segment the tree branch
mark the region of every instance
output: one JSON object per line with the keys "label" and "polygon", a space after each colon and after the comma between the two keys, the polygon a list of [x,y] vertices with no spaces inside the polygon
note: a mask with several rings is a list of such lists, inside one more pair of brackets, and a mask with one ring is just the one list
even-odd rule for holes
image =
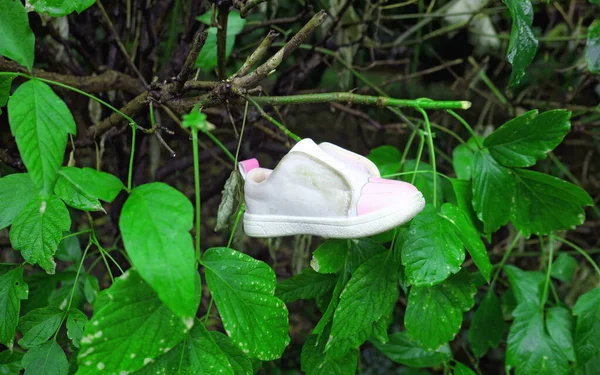
{"label": "tree branch", "polygon": [[229,15],[228,7],[220,7],[218,14],[217,43],[217,62],[218,70],[217,72],[219,79],[224,80],[227,74],[226,71],[226,45],[227,33],[228,13]]}
{"label": "tree branch", "polygon": [[287,43],[274,55],[250,74],[244,77],[237,78],[234,80],[234,84],[242,88],[254,88],[259,82],[265,78],[274,70],[292,53],[299,47],[302,43],[316,28],[322,24],[327,16],[326,11],[320,11]]}
{"label": "tree branch", "polygon": [[242,77],[246,75],[252,68],[256,64],[260,61],[267,51],[275,39],[280,35],[271,29],[265,38],[252,54],[247,58],[243,65],[231,78]]}
{"label": "tree branch", "polygon": [[194,65],[197,57],[204,45],[207,37],[207,31],[202,32],[198,31],[195,35],[188,55],[180,72],[176,78],[175,88],[175,92],[179,92],[183,89],[186,82],[190,77],[194,69]]}
{"label": "tree branch", "polygon": [[244,18],[246,17],[249,11],[266,0],[248,0],[244,5],[239,7],[241,17]]}

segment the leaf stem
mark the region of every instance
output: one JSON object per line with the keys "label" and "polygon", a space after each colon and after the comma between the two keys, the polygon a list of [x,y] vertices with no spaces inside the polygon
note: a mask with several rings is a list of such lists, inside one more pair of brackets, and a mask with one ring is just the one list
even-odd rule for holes
{"label": "leaf stem", "polygon": [[260,114],[264,117],[270,122],[276,126],[289,137],[293,139],[297,142],[301,142],[301,138],[289,130],[282,124],[266,113],[262,108],[254,99],[256,99],[257,98],[245,97],[248,101],[252,103],[258,110]]}
{"label": "leaf stem", "polygon": [[131,127],[132,131],[131,150],[128,171],[128,173],[127,190],[129,194],[131,192],[132,184],[134,158],[136,139],[136,128],[137,127],[133,126]]}
{"label": "leaf stem", "polygon": [[546,303],[548,295],[548,291],[550,283],[550,274],[552,269],[552,265],[554,248],[554,239],[551,233],[548,237],[549,242],[548,247],[549,245],[548,263],[546,269],[546,276],[543,290],[542,295],[541,304],[543,307]]}
{"label": "leaf stem", "polygon": [[585,258],[592,266],[595,270],[598,275],[599,277],[600,275],[600,269],[594,260],[581,248],[572,242],[564,238],[558,237],[556,239],[566,244],[575,250]]}
{"label": "leaf stem", "polygon": [[192,136],[193,150],[194,172],[195,191],[196,211],[195,229],[196,233],[195,240],[195,244],[196,260],[200,263],[201,255],[200,245],[201,231],[201,227],[200,223],[201,217],[200,186],[199,165],[198,138],[198,130],[192,126],[191,132]]}
{"label": "leaf stem", "polygon": [[433,135],[431,129],[431,125],[427,114],[425,110],[419,107],[417,110],[419,112],[423,115],[424,120],[427,134],[427,138],[429,151],[430,163],[432,167],[433,175],[433,203],[434,207],[437,207],[437,175],[435,154],[435,150],[433,142]]}
{"label": "leaf stem", "polygon": [[468,130],[475,141],[475,142],[480,150],[484,148],[473,129],[472,128],[462,117],[452,110],[450,109],[446,111],[454,117]]}
{"label": "leaf stem", "polygon": [[227,247],[230,248],[233,240],[233,236],[234,236],[236,230],[242,215],[244,213],[245,209],[245,205],[246,204],[242,203],[239,210],[238,211],[228,242]]}
{"label": "leaf stem", "polygon": [[512,251],[521,237],[521,233],[517,233],[512,241],[506,250],[504,255],[500,262],[492,280],[490,286],[490,290],[494,290],[493,289],[498,278],[506,262]]}
{"label": "leaf stem", "polygon": [[417,153],[415,167],[413,176],[411,180],[411,184],[414,184],[414,182],[416,178],[416,174],[418,171],[419,166],[424,146],[424,142],[425,142],[423,133],[420,129],[418,132],[420,139],[420,140]]}
{"label": "leaf stem", "polygon": [[209,131],[205,131],[207,132],[202,132],[206,135],[220,148],[222,149],[225,154],[234,164],[235,169],[236,159],[231,153],[223,144],[220,140]]}

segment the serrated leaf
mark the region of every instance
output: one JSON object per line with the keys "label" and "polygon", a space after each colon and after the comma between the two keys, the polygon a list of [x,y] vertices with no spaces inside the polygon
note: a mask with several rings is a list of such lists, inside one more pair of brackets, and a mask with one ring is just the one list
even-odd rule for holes
{"label": "serrated leaf", "polygon": [[50,339],[58,329],[62,321],[63,312],[57,308],[47,307],[34,310],[20,318],[18,329],[23,333],[23,337],[18,342],[21,347],[30,348],[41,345]]}
{"label": "serrated leaf", "polygon": [[62,163],[66,147],[68,134],[76,134],[76,128],[73,116],[65,104],[52,90],[48,85],[40,81],[33,79],[19,86],[10,98],[8,104],[9,123],[23,161],[35,186],[41,190],[42,197],[46,198],[51,195]]}
{"label": "serrated leaf", "polygon": [[[217,65],[217,27],[210,27],[208,30],[208,34],[204,46],[198,56],[195,63],[195,67],[207,70],[214,69]],[[229,57],[233,49],[235,43],[236,35],[242,31],[246,21],[245,19],[241,18],[239,12],[235,11],[231,11],[228,16],[226,43],[226,58]],[[196,18],[197,20],[210,26],[210,17],[211,12],[210,11]]]}
{"label": "serrated leaf", "polygon": [[468,334],[468,339],[474,355],[477,357],[482,357],[490,349],[496,348],[501,342],[504,332],[505,326],[500,302],[493,290],[489,290],[481,302],[474,315]]}
{"label": "serrated leaf", "polygon": [[11,59],[24,66],[31,71],[34,59],[34,50],[35,38],[33,32],[29,26],[27,13],[23,4],[19,1],[2,1],[0,4],[0,34],[2,37],[2,42],[0,45],[0,54]]}
{"label": "serrated leaf", "polygon": [[389,335],[389,342],[384,344],[377,341],[372,341],[373,345],[390,359],[395,362],[414,368],[436,367],[448,362],[452,355],[449,345],[444,345],[433,351],[424,349],[418,345],[415,341],[411,340],[407,332],[403,331]]}
{"label": "serrated leaf", "polygon": [[454,368],[454,375],[475,375],[475,372],[472,370],[467,366],[459,362],[456,362]]}
{"label": "serrated leaf", "polygon": [[441,215],[449,221],[455,226],[455,231],[457,235],[463,243],[471,257],[485,279],[485,280],[489,282],[491,277],[492,267],[486,248],[475,228],[469,223],[465,214],[457,207],[449,203],[445,203],[441,208]]}
{"label": "serrated leaf", "polygon": [[95,198],[111,203],[119,193],[120,191],[125,189],[124,184],[118,178],[111,174],[90,168],[62,167],[58,173],[67,180],[79,190],[82,191]]}
{"label": "serrated leaf", "polygon": [[544,235],[556,230],[571,229],[583,223],[585,218],[583,207],[593,205],[593,200],[584,190],[575,185],[555,177],[542,173],[530,170],[514,169],[516,180],[516,198],[511,216],[511,220],[517,229],[526,237],[532,234]]}
{"label": "serrated leaf", "polygon": [[313,330],[313,334],[317,335],[319,339],[319,344],[321,344],[321,339],[326,330],[331,328],[331,325],[328,324],[330,320],[333,316],[339,302],[339,298],[342,291],[347,283],[347,275],[342,274],[338,279],[327,305],[327,307],[321,318]]}
{"label": "serrated leaf", "polygon": [[84,296],[87,302],[91,304],[94,303],[95,299],[99,292],[99,282],[96,277],[92,275],[86,274],[86,276],[84,279]]}
{"label": "serrated leaf", "polygon": [[451,274],[460,271],[460,266],[463,262],[465,257],[463,244],[457,234],[452,223],[438,214],[436,208],[429,204],[410,222],[410,228],[405,237],[402,249],[402,263],[405,267],[405,273],[409,284],[417,286],[433,285],[442,282]]}
{"label": "serrated leaf", "polygon": [[130,269],[123,275],[115,279],[114,284],[100,293],[94,307],[94,313],[84,331],[84,336],[80,341],[80,348],[77,361],[79,368],[78,375],[97,374],[100,369],[107,373],[132,372],[141,368],[175,346],[193,326],[194,319],[183,320],[172,313],[160,300],[154,291],[139,275],[136,271]]}
{"label": "serrated leaf", "polygon": [[507,224],[511,213],[511,208],[514,203],[515,193],[515,184],[514,179],[510,170],[502,166],[492,158],[492,156],[482,151],[476,152],[473,167],[473,206],[478,217],[484,224],[484,229],[486,233],[492,233],[502,226]]}
{"label": "serrated leaf", "polygon": [[0,211],[3,215],[0,215],[0,229],[3,229],[11,225],[16,216],[22,211],[24,207],[36,197],[37,193],[27,173],[20,173],[18,174],[11,174],[0,179]]}
{"label": "serrated leaf", "polygon": [[596,74],[600,74],[600,19],[596,19],[590,26],[588,30],[588,34],[585,51],[585,58],[588,70],[592,73]]}
{"label": "serrated leaf", "polygon": [[23,280],[23,267],[18,267],[0,275],[0,315],[3,319],[0,319],[0,344],[7,346],[10,349],[12,349],[16,328],[18,323],[21,300],[28,298],[28,286]]}
{"label": "serrated leaf", "polygon": [[67,333],[68,338],[72,340],[73,344],[76,348],[80,348],[80,341],[83,336],[85,326],[88,322],[88,317],[78,309],[73,308],[69,310],[67,319],[66,323]]}
{"label": "serrated leaf", "polygon": [[472,166],[474,155],[473,151],[469,146],[465,144],[461,144],[454,149],[452,155],[452,162],[454,170],[458,179],[461,180],[470,180],[472,175]]}
{"label": "serrated leaf", "polygon": [[22,352],[6,350],[0,353],[0,374],[5,375],[20,375],[23,368],[22,363],[22,359],[24,355]]}
{"label": "serrated leaf", "polygon": [[224,328],[233,341],[245,354],[263,360],[271,360],[280,357],[289,342],[288,329],[288,313],[284,303],[274,296],[276,283],[275,272],[265,263],[257,260],[247,255],[229,248],[211,248],[205,252],[202,262],[206,269],[206,280],[222,319]]}
{"label": "serrated leaf", "polygon": [[229,228],[231,222],[231,225],[235,219],[240,208],[241,202],[243,196],[242,189],[242,179],[238,170],[234,168],[225,184],[222,193],[222,198],[218,208],[217,217],[217,222],[215,226],[215,231],[218,231]]}
{"label": "serrated leaf", "polygon": [[227,357],[233,369],[235,375],[250,375],[254,373],[253,369],[252,362],[240,349],[235,346],[229,337],[217,331],[209,331],[216,343]]}
{"label": "serrated leaf", "polygon": [[59,244],[55,255],[57,259],[68,262],[73,262],[75,263],[81,261],[82,254],[81,247],[77,236],[72,236],[63,238]]}
{"label": "serrated leaf", "polygon": [[577,260],[573,257],[565,253],[560,253],[558,257],[554,261],[552,265],[551,276],[566,283],[570,282],[578,265]]}
{"label": "serrated leaf", "polygon": [[398,265],[393,258],[392,251],[388,250],[372,257],[363,263],[354,273],[341,293],[339,303],[334,313],[332,329],[326,346],[327,354],[327,359],[335,359],[344,356],[349,350],[359,347],[368,339],[372,332],[373,324],[391,312],[398,298]]}
{"label": "serrated leaf", "polygon": [[469,279],[468,274],[460,273],[450,277],[440,284],[430,287],[412,287],[408,298],[408,303],[404,319],[404,323],[410,338],[426,350],[436,350],[442,345],[453,339],[461,327],[463,319],[463,313],[473,308],[476,289]]}
{"label": "serrated leaf", "polygon": [[326,360],[326,355],[324,352],[324,340],[318,340],[317,335],[311,335],[303,345],[301,355],[301,369],[308,375],[338,375],[355,374],[357,369],[358,355],[357,350],[350,350],[342,357],[335,359]]}
{"label": "serrated leaf", "polygon": [[544,276],[541,272],[535,271],[524,271],[512,265],[508,265],[504,267],[504,272],[507,274],[512,291],[518,304],[529,302],[540,305],[541,299],[541,286],[544,281]]}
{"label": "serrated leaf", "polygon": [[79,278],[75,271],[66,271],[58,274],[56,279],[60,280],[60,284],[59,288],[53,290],[47,298],[47,302],[48,306],[57,308],[63,311],[67,306],[72,294],[73,295],[72,300],[71,307],[79,308],[83,308],[84,296],[83,290],[84,288],[84,280],[88,275],[82,271]]}
{"label": "serrated leaf", "polygon": [[518,305],[516,309],[513,311],[514,321],[510,329],[507,342],[506,364],[515,368],[515,375],[530,374],[548,375],[565,374],[568,372],[568,361],[562,350],[546,332],[544,326],[543,317],[543,313],[540,306],[533,302],[525,302]]}
{"label": "serrated leaf", "polygon": [[346,271],[352,274],[365,262],[372,257],[376,255],[384,252],[387,250],[384,246],[372,239],[368,238],[361,239],[353,239],[348,241],[349,246],[348,248],[346,264]]}
{"label": "serrated leaf", "polygon": [[10,240],[13,248],[21,252],[24,259],[29,263],[33,265],[38,264],[48,273],[53,274],[55,271],[55,263],[53,257],[64,232],[70,230],[71,220],[68,211],[62,201],[55,196],[51,196],[46,203],[38,199],[34,199],[27,204],[14,220],[10,232]]}
{"label": "serrated leaf", "polygon": [[76,209],[84,211],[104,211],[104,210],[100,202],[95,198],[71,183],[59,174],[54,187],[54,193],[68,205]]}
{"label": "serrated leaf", "polygon": [[138,187],[133,190],[123,207],[119,221],[119,225],[125,247],[133,265],[142,277],[157,293],[159,297],[176,315],[189,319],[195,316],[200,301],[199,284],[199,277],[196,267],[192,237],[189,231],[193,225],[193,208],[190,202],[182,193],[163,183],[150,183]]}
{"label": "serrated leaf", "polygon": [[508,86],[509,88],[518,85],[521,79],[525,74],[525,70],[533,60],[537,51],[538,42],[532,31],[533,13],[533,8],[530,0],[502,0],[506,4],[510,12],[512,20],[512,27],[507,55],[507,60],[512,66],[512,70]]}
{"label": "serrated leaf", "polygon": [[497,129],[484,140],[484,146],[488,148],[491,155],[501,164],[508,167],[529,167],[535,165],[538,160],[546,159],[548,153],[561,143],[571,126],[570,121],[571,112],[559,109],[548,111],[538,114],[537,110],[530,111],[507,122]]}
{"label": "serrated leaf", "polygon": [[30,2],[37,13],[46,13],[53,17],[60,17],[65,16],[75,11],[79,14],[94,4],[96,0],[31,0]]}
{"label": "serrated leaf", "polygon": [[578,364],[583,364],[590,360],[600,352],[600,288],[596,288],[580,296],[573,309],[573,313],[577,318],[575,333],[575,352]]}
{"label": "serrated leaf", "polygon": [[333,289],[337,281],[338,276],[330,274],[320,274],[309,268],[306,268],[299,274],[278,283],[275,292],[275,296],[286,303],[292,302],[299,299],[313,299]]}
{"label": "serrated leaf", "polygon": [[212,335],[206,329],[201,322],[197,321],[189,333],[180,344],[158,359],[150,363],[140,370],[135,372],[135,375],[154,374],[158,373],[187,375],[198,374],[214,374],[235,375],[234,371],[228,360],[226,355],[216,343]]}
{"label": "serrated leaf", "polygon": [[451,184],[453,188],[456,198],[457,202],[457,206],[466,214],[469,221],[480,233],[484,232],[483,228],[483,224],[477,216],[473,207],[473,192],[472,185],[471,181],[467,181],[455,179],[450,179]]}
{"label": "serrated leaf", "polygon": [[27,351],[23,357],[22,364],[25,369],[25,375],[65,375],[68,373],[69,365],[65,354],[62,348],[57,344],[55,340],[51,340],[40,346],[37,346]]}
{"label": "serrated leaf", "polygon": [[573,340],[574,334],[575,320],[571,313],[571,311],[564,307],[557,306],[546,309],[546,324],[547,330],[550,336],[561,349],[569,361],[575,361],[575,357]]}
{"label": "serrated leaf", "polygon": [[337,272],[342,268],[345,262],[348,251],[348,240],[340,239],[330,239],[322,244],[313,252],[312,259],[310,263],[311,268],[315,271],[324,274]]}
{"label": "serrated leaf", "polygon": [[[10,96],[10,91],[13,79],[16,77],[16,73],[11,75],[0,75],[0,107],[1,108],[5,106],[7,103]],[[0,109],[0,114],[2,113]]]}
{"label": "serrated leaf", "polygon": [[402,156],[400,152],[396,147],[387,145],[383,145],[375,148],[371,150],[367,157],[371,161],[376,165],[381,175],[384,176],[396,173],[399,171],[401,158]]}

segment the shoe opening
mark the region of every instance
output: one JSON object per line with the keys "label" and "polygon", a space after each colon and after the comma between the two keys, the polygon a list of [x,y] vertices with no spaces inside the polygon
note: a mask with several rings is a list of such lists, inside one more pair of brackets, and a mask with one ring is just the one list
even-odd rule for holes
{"label": "shoe opening", "polygon": [[251,172],[247,174],[247,179],[250,180],[255,183],[261,183],[265,181],[266,181],[273,171],[273,170],[268,169],[264,168],[256,168],[251,170]]}

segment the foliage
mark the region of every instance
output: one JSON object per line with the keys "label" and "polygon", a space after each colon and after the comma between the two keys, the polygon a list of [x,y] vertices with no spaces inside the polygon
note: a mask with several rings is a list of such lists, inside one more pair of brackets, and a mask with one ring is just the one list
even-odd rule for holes
{"label": "foliage", "polygon": [[[334,18],[290,2],[259,8],[256,2],[233,2],[232,8],[177,1],[167,14],[158,1],[110,12],[94,0],[0,0],[0,69],[0,109],[0,121],[7,121],[0,158],[0,228],[9,248],[0,265],[0,374],[28,374],[281,373],[301,370],[308,374],[373,373],[369,367],[391,366],[382,372],[480,374],[493,367],[520,374],[592,374],[600,364],[600,270],[594,260],[590,219],[600,217],[592,195],[595,179],[580,179],[556,155],[577,135],[598,147],[596,103],[559,109],[547,94],[534,98],[543,64],[551,73],[572,74],[558,103],[566,103],[600,71],[600,23],[588,12],[580,12],[589,25],[584,34],[563,35],[581,27],[570,18],[550,31],[539,31],[537,13],[544,5],[529,1],[503,0],[506,8],[443,1],[438,12],[419,4],[327,3]],[[236,170],[237,159],[267,150],[277,160],[297,136],[287,128],[323,139],[339,133],[349,145],[364,143],[367,156],[384,177],[414,183],[428,203],[409,223],[369,238],[323,240],[298,235],[291,244],[274,239],[249,241],[243,234],[243,178]],[[492,80],[487,59],[469,55],[467,73],[449,91],[436,86],[397,88],[389,84],[431,73],[415,69],[446,50],[431,40],[444,33],[426,27],[430,21],[447,32],[470,24],[436,20],[455,4],[510,31],[502,52],[489,51],[497,68]],[[544,43],[571,41],[569,66],[586,72],[559,69]],[[401,80],[372,69],[379,65],[398,65],[397,54],[414,58]],[[472,103],[459,96],[461,87],[477,90],[472,102],[482,110],[467,120],[452,110],[468,110]],[[160,51],[173,51],[163,71],[149,63]],[[306,113],[273,110],[269,105],[305,104]],[[355,132],[341,112],[371,125]],[[235,74],[215,79],[213,69],[228,63]],[[402,7],[416,10],[415,24],[397,23],[409,18]],[[181,50],[167,45],[155,50],[148,46],[162,39],[160,44],[181,42]],[[352,85],[352,92],[328,93],[322,89]],[[394,94],[405,93],[417,99],[389,98],[384,88]],[[429,100],[423,96],[458,96],[460,100]],[[178,159],[161,160],[162,146]],[[210,198],[223,187],[221,204]],[[375,27],[372,17],[394,26]],[[279,30],[262,39],[267,26]],[[388,108],[358,110],[362,104]],[[48,72],[61,67],[74,74]],[[512,91],[498,90],[493,80]],[[562,17],[574,17],[557,6]],[[590,150],[582,175],[589,169]]]}

